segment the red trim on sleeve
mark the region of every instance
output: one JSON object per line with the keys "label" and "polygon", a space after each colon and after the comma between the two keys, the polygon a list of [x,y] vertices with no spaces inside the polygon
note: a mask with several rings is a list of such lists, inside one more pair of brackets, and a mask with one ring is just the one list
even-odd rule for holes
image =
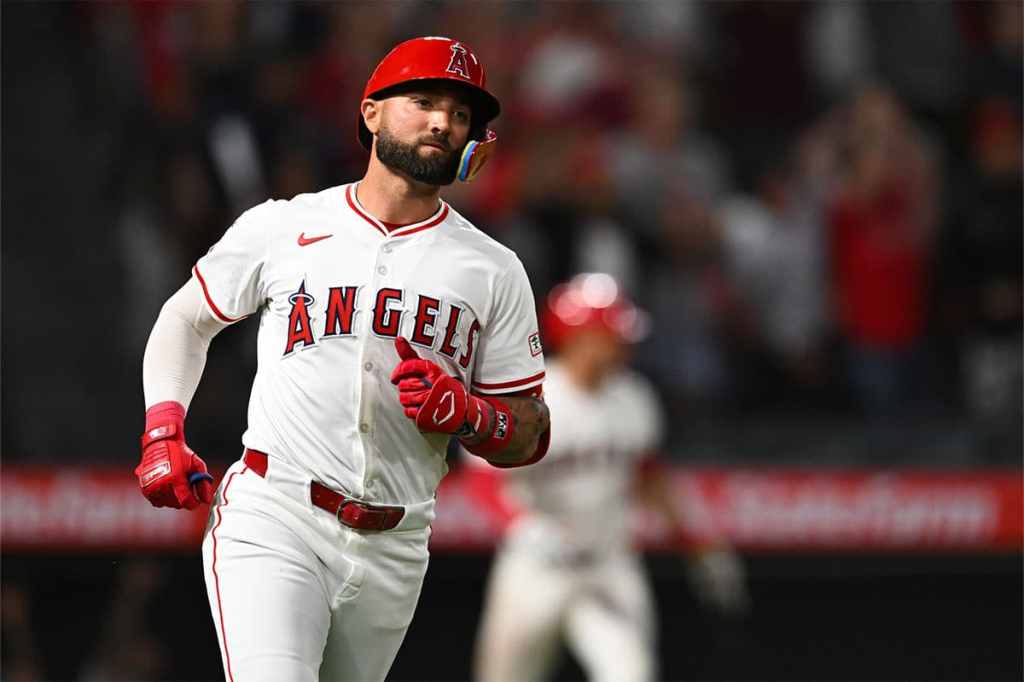
{"label": "red trim on sleeve", "polygon": [[490,390],[506,388],[515,388],[536,381],[543,380],[546,372],[542,371],[526,378],[506,382],[494,383],[473,382],[472,385],[477,388],[486,390]]}
{"label": "red trim on sleeve", "polygon": [[193,271],[201,285],[206,300],[211,309],[218,318],[225,322],[230,323],[236,322],[243,318],[232,318],[222,313],[210,296],[208,290],[206,283],[198,268],[198,263],[193,267]]}
{"label": "red trim on sleeve", "polygon": [[498,399],[508,397],[541,397],[543,390],[543,384],[539,384],[529,388],[494,394],[491,394],[487,397]]}

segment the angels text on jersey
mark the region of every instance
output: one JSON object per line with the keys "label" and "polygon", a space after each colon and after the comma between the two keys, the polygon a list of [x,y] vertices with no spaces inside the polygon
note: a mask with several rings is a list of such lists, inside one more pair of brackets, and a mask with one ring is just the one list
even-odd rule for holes
{"label": "angels text on jersey", "polygon": [[[417,294],[399,288],[381,287],[368,296],[364,292],[366,288],[358,285],[330,286],[322,298],[327,303],[320,306],[316,297],[309,293],[304,279],[296,291],[289,296],[288,332],[283,355],[287,357],[299,349],[315,346],[321,340],[355,338],[358,334],[357,323],[365,318],[374,336],[395,339],[403,328],[403,320],[408,315],[413,314],[413,322],[408,340],[414,345],[438,352],[457,362],[465,370],[471,364],[475,340],[480,330],[479,322],[461,306],[437,296]],[[413,309],[406,308],[414,301]]]}

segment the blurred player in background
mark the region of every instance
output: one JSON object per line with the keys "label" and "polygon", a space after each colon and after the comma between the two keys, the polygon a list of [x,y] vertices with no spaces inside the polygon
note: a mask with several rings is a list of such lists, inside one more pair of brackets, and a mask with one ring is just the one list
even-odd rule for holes
{"label": "blurred player in background", "polygon": [[742,566],[730,549],[722,545],[699,546],[690,541],[661,467],[655,458],[663,430],[656,391],[646,380],[626,367],[629,345],[644,336],[647,317],[622,294],[612,276],[597,273],[580,275],[552,290],[543,319],[546,346],[558,355],[549,363],[544,393],[556,427],[546,459],[532,467],[502,473],[513,522],[496,558],[490,581],[476,654],[475,675],[482,682],[506,682],[541,679],[550,673],[559,645],[564,639],[591,679],[624,682],[655,679],[657,672],[652,597],[639,554],[631,547],[630,508],[635,497],[660,513],[688,558],[689,575],[701,599],[730,614],[744,611],[748,602]]}

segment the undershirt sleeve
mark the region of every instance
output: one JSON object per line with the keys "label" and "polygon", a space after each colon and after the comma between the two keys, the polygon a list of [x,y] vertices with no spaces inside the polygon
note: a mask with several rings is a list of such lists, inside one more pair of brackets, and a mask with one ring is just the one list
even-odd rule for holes
{"label": "undershirt sleeve", "polygon": [[187,410],[203,373],[210,340],[229,324],[215,317],[207,307],[200,284],[194,275],[185,285],[169,298],[162,308],[149,337],[143,359],[143,386],[146,408],[164,401],[177,401]]}

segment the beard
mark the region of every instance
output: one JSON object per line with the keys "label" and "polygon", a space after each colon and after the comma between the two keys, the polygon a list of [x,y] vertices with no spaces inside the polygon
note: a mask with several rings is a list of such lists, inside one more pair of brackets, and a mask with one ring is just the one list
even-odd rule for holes
{"label": "beard", "polygon": [[378,159],[387,167],[405,174],[419,182],[435,186],[450,185],[455,179],[460,159],[460,155],[454,150],[448,150],[441,154],[424,157],[419,153],[420,142],[409,144],[404,143],[391,136],[383,126],[378,133],[376,151]]}

